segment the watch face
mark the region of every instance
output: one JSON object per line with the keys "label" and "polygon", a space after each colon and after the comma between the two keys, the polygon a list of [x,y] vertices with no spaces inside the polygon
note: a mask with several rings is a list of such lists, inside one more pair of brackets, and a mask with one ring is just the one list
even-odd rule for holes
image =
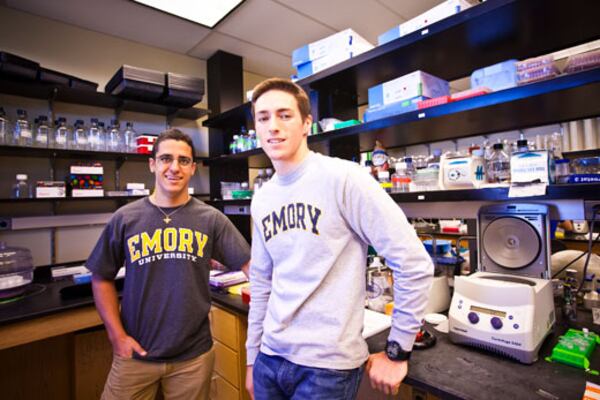
{"label": "watch face", "polygon": [[386,348],[386,352],[387,356],[391,359],[396,359],[398,356],[400,352],[400,346],[397,342],[393,341],[389,341],[387,344]]}
{"label": "watch face", "polygon": [[404,351],[398,343],[394,341],[388,341],[386,345],[386,354],[389,359],[396,361],[404,361],[409,359],[411,352]]}

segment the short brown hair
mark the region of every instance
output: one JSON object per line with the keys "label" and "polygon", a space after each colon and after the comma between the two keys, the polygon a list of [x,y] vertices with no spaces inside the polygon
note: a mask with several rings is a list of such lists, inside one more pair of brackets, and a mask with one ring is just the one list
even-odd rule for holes
{"label": "short brown hair", "polygon": [[181,131],[175,128],[171,128],[161,132],[154,144],[152,152],[152,158],[156,158],[156,155],[158,151],[160,143],[167,140],[171,140],[182,141],[186,143],[191,149],[192,159],[195,154],[195,152],[192,139],[187,135]]}
{"label": "short brown hair", "polygon": [[310,102],[307,94],[302,87],[287,79],[277,78],[271,78],[261,82],[254,88],[252,98],[252,109],[253,115],[256,101],[264,94],[273,90],[279,90],[290,94],[295,98],[303,121],[310,115],[311,111]]}

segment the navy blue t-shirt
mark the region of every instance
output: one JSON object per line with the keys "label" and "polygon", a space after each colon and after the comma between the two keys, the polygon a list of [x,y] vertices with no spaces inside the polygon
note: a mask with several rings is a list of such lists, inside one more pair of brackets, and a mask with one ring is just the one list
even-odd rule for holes
{"label": "navy blue t-shirt", "polygon": [[[249,245],[227,217],[214,208],[194,198],[169,217],[173,220],[167,224],[162,220],[166,217],[145,197],[120,208],[113,216],[105,228],[86,264],[88,269],[105,279],[114,279],[120,267],[126,265],[126,273],[121,306],[121,318],[126,332],[137,341],[149,353],[144,358],[134,353],[135,358],[152,361],[167,362],[188,360],[204,353],[213,347],[208,316],[210,308],[209,271],[209,260],[213,258],[232,269],[238,269],[250,259]],[[168,214],[177,208],[161,208]]]}

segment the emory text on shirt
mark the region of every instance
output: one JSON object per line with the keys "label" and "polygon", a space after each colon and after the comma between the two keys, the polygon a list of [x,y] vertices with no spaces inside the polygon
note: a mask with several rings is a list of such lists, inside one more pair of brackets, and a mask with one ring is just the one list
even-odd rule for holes
{"label": "emory text on shirt", "polygon": [[[204,253],[204,249],[208,240],[208,236],[201,232],[185,228],[167,228],[165,229],[156,229],[151,235],[146,232],[139,233],[132,236],[127,239],[127,246],[129,253],[131,264],[139,261],[139,265],[145,264],[144,259],[149,257],[153,258],[147,262],[163,259],[172,258],[185,258],[195,261],[197,257],[203,257]],[[172,255],[162,254],[163,252],[168,253],[178,252],[179,256],[170,257]]]}
{"label": "emory text on shirt", "polygon": [[[287,231],[289,229],[298,229],[307,230],[308,227],[314,235],[319,235],[318,225],[319,219],[322,214],[321,210],[315,206],[309,204],[299,203],[290,203],[281,207],[279,211],[273,211],[262,219],[263,234],[265,242],[267,242],[279,233]],[[307,227],[308,223],[311,226]]]}

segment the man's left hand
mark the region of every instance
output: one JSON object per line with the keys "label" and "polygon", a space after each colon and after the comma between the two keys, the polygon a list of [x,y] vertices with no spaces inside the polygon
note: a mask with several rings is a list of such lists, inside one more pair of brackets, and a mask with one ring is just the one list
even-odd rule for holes
{"label": "man's left hand", "polygon": [[370,379],[372,388],[380,391],[388,395],[397,395],[401,383],[407,374],[408,370],[408,361],[396,361],[390,360],[384,352],[380,352],[370,356],[367,363],[366,370]]}

